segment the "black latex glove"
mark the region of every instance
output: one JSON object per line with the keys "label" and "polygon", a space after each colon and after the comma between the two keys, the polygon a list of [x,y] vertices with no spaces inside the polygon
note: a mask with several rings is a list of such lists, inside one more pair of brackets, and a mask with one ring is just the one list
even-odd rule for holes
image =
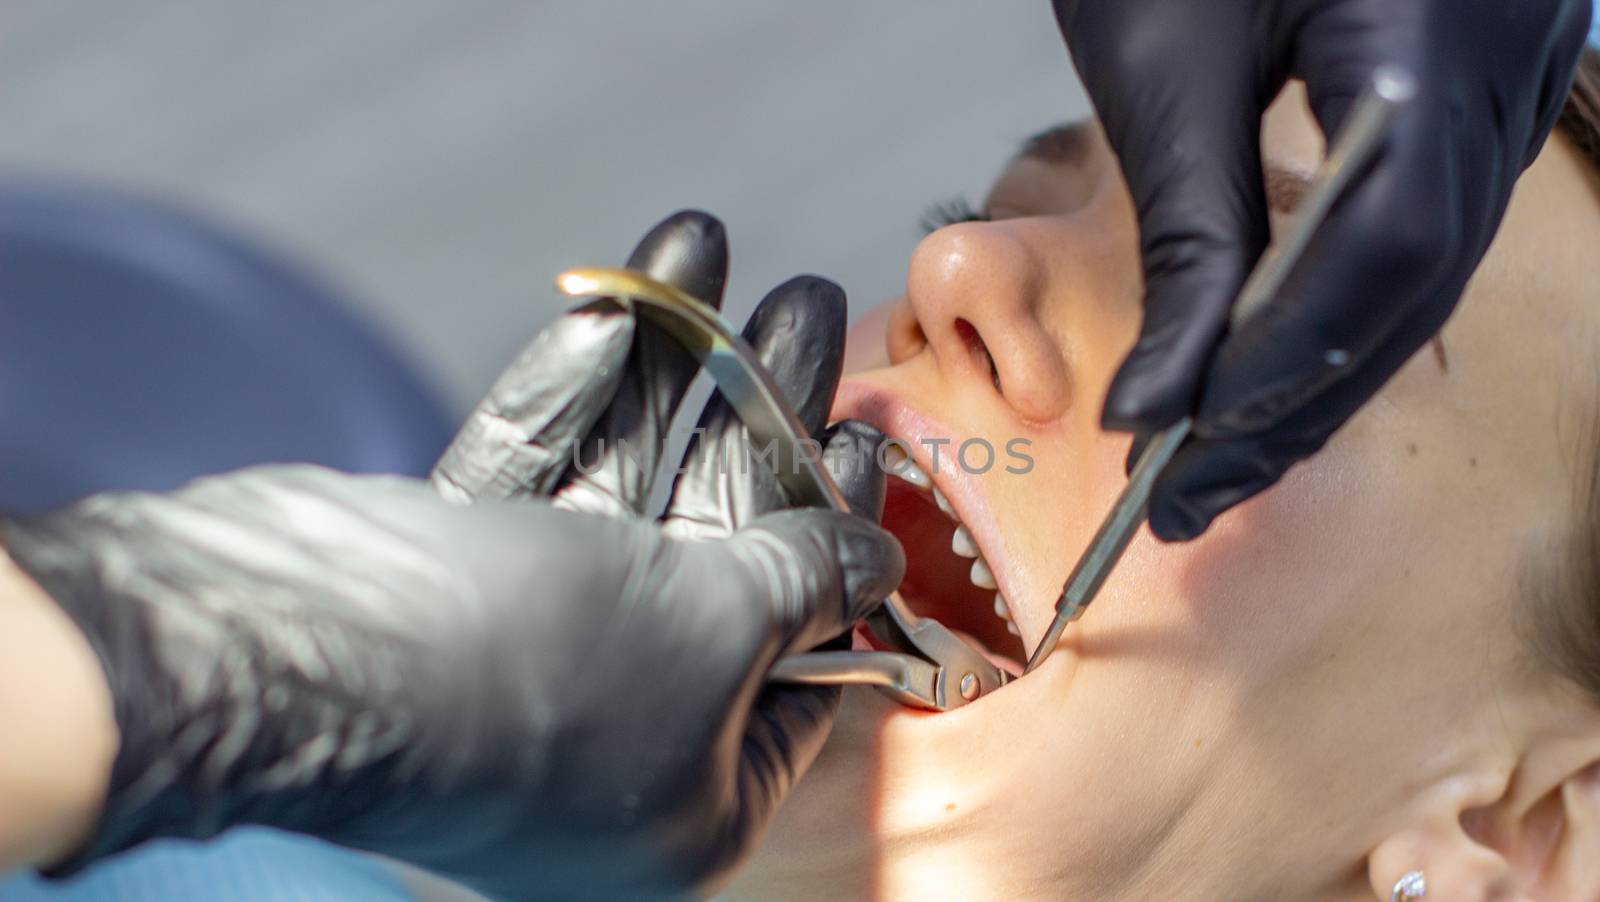
{"label": "black latex glove", "polygon": [[[502,377],[435,474],[451,500],[414,479],[346,475],[311,467],[264,467],[198,481],[172,495],[105,494],[46,516],[0,522],[8,552],[84,630],[105,668],[121,738],[102,824],[68,870],[156,836],[206,837],[244,822],[288,829],[415,862],[501,898],[671,898],[711,889],[751,850],[775,809],[825,739],[838,695],[822,688],[765,686],[764,674],[775,658],[837,637],[896,585],[904,562],[892,538],[862,518],[822,511],[776,511],[765,471],[693,469],[667,522],[728,511],[715,538],[681,539],[640,516],[664,431],[693,367],[653,380],[633,367],[675,357],[605,300],[559,320]],[[795,279],[772,294],[748,333],[816,428],[837,383],[844,319],[842,293],[819,279]],[[716,221],[690,213],[658,226],[631,261],[690,290],[721,286],[725,252]],[[834,434],[824,457],[862,511],[876,511],[883,491],[871,432],[850,428]],[[645,448],[572,467],[575,445],[599,448],[597,433],[651,437]],[[622,516],[562,510],[536,494],[612,498]],[[719,478],[739,497],[769,499],[747,510],[703,502],[729,493],[696,483]],[[723,444],[737,427],[707,432]]]}
{"label": "black latex glove", "polygon": [[[1154,487],[1149,524],[1168,541],[1198,536],[1216,515],[1273,484],[1291,464],[1312,454],[1444,323],[1499,225],[1516,178],[1537,154],[1563,106],[1590,20],[1589,0],[1055,0],[1058,21],[1128,183],[1139,217],[1146,288],[1144,323],[1138,343],[1113,381],[1104,412],[1105,427],[1148,435],[1194,412],[1197,438],[1180,452]],[[1417,77],[1419,88],[1372,165],[1337,203],[1278,298],[1235,334],[1226,334],[1228,308],[1269,236],[1259,153],[1259,116],[1290,76],[1306,81],[1311,107],[1325,134],[1332,135],[1377,65],[1401,63]]]}

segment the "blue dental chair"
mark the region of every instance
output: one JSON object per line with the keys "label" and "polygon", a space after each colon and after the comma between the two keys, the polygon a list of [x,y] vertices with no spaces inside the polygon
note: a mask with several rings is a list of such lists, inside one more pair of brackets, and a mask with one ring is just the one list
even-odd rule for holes
{"label": "blue dental chair", "polygon": [[[96,191],[0,180],[0,510],[44,509],[100,490],[170,489],[198,476],[263,462],[306,461],[352,471],[426,474],[453,431],[433,396],[398,356],[354,318],[341,298],[288,264],[202,222],[162,207]],[[0,876],[0,902],[185,902],[189,900],[410,900],[417,897],[406,877],[388,863],[299,837],[259,829],[236,831],[212,844],[158,842],[57,884],[28,875]]]}

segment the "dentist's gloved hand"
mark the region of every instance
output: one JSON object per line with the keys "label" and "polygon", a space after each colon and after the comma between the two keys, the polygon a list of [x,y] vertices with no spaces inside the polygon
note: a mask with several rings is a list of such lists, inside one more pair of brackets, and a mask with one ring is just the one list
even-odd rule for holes
{"label": "dentist's gloved hand", "polygon": [[[414,861],[501,898],[669,897],[705,892],[743,858],[826,736],[836,696],[828,690],[764,685],[774,659],[837,637],[896,585],[904,562],[894,541],[864,518],[822,511],[774,511],[767,474],[691,467],[667,521],[723,525],[695,535],[639,517],[670,417],[692,373],[660,335],[649,334],[604,300],[557,321],[498,383],[435,473],[449,500],[423,481],[343,474],[312,467],[263,467],[198,481],[171,495],[105,494],[44,516],[0,521],[7,551],[82,628],[104,665],[121,739],[101,824],[65,871],[157,836],[207,837],[236,824],[267,824]],[[773,292],[749,334],[818,429],[837,381],[844,319],[842,294],[823,281],[798,279]],[[656,228],[630,262],[691,291],[720,291],[725,256],[720,226],[701,214],[682,214]],[[872,436],[848,428],[832,435],[824,458],[865,513],[882,501]],[[614,501],[607,512],[561,510],[543,495]],[[712,429],[692,454],[735,443],[737,427]],[[651,439],[620,455],[600,437]],[[747,509],[708,498],[766,499]]]}
{"label": "dentist's gloved hand", "polygon": [[[1537,155],[1564,102],[1591,17],[1587,0],[1054,0],[1058,21],[1130,188],[1139,217],[1146,286],[1145,319],[1139,340],[1112,384],[1103,415],[1106,427],[1147,435],[1195,413],[1197,440],[1178,454],[1154,488],[1149,523],[1158,536],[1174,541],[1199,535],[1219,513],[1273,484],[1291,464],[1314,453],[1445,321],[1497,229],[1517,176]],[[1401,63],[1418,78],[1419,94],[1399,116],[1391,138],[1331,213],[1279,297],[1236,334],[1226,334],[1227,309],[1269,237],[1259,154],[1259,117],[1288,77],[1304,79],[1317,122],[1331,136],[1377,65]]]}

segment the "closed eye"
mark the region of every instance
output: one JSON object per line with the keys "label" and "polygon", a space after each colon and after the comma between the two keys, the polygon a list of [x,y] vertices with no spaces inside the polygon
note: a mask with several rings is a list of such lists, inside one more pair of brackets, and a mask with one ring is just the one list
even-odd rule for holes
{"label": "closed eye", "polygon": [[925,234],[929,234],[941,228],[951,225],[968,222],[981,222],[990,220],[989,214],[976,209],[964,198],[957,197],[933,203],[924,212],[919,222]]}

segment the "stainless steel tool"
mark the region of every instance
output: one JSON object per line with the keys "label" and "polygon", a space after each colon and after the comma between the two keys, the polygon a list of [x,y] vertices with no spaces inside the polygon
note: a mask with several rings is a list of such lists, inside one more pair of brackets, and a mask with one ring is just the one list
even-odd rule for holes
{"label": "stainless steel tool", "polygon": [[[566,271],[555,280],[559,291],[575,297],[604,296],[618,299],[674,336],[705,367],[746,426],[756,447],[773,446],[774,473],[792,503],[848,510],[841,491],[813,455],[801,451],[808,437],[792,407],[750,348],[713,309],[679,289],[629,269],[585,268]],[[895,652],[814,652],[785,657],[769,672],[769,680],[792,683],[872,685],[908,706],[942,710],[960,707],[999,688],[1011,678],[976,649],[936,621],[916,615],[896,592],[867,620],[870,630]]]}
{"label": "stainless steel tool", "polygon": [[[1354,175],[1370,158],[1385,135],[1394,115],[1415,93],[1415,82],[1409,73],[1395,66],[1380,67],[1348,114],[1344,124],[1284,234],[1267,248],[1250,274],[1232,308],[1229,321],[1236,330],[1278,292],[1330,208]],[[1057,647],[1066,626],[1080,617],[1095,597],[1147,515],[1150,493],[1157,477],[1191,433],[1194,423],[1188,416],[1158,434],[1149,442],[1130,474],[1128,482],[1068,578],[1056,604],[1054,620],[1029,658],[1024,674],[1036,670]],[[1330,363],[1343,352],[1329,348]]]}

